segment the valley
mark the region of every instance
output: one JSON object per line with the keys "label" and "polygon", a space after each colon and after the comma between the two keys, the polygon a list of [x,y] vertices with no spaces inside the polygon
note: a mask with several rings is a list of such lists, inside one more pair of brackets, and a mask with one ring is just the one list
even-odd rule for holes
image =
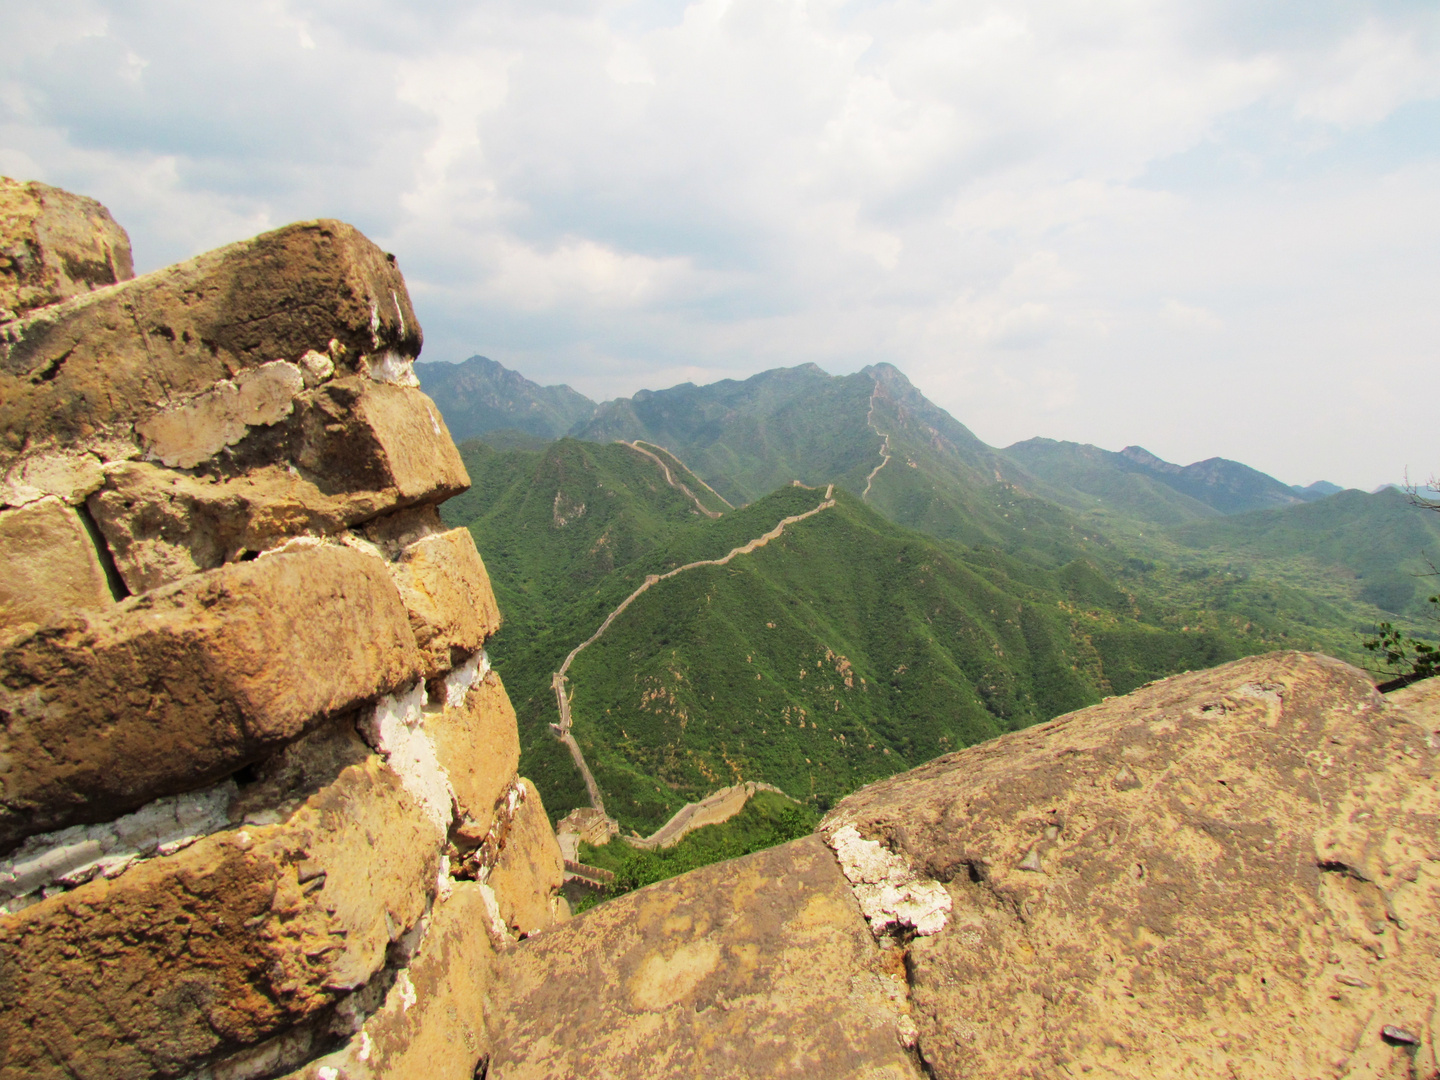
{"label": "valley", "polygon": [[[1277,648],[1314,648],[1362,662],[1361,636],[1385,619],[1423,630],[1425,556],[1440,551],[1440,528],[1394,493],[1314,496],[1222,458],[1181,469],[1132,448],[1121,454],[1037,440],[1001,451],[987,446],[885,364],[835,378],[811,366],[765,373],[743,383],[683,386],[592,407],[563,438],[542,442],[554,429],[491,430],[461,446],[474,487],[441,508],[447,523],[468,525],[485,555],[506,622],[490,649],[520,716],[523,763],[556,820],[578,805],[600,805],[626,829],[648,834],[686,803],[744,779],[769,783],[820,812],[857,787],[945,753],[1133,689],[1155,678]],[[514,418],[563,388],[524,388],[501,369],[507,394],[490,394],[492,415]]]}

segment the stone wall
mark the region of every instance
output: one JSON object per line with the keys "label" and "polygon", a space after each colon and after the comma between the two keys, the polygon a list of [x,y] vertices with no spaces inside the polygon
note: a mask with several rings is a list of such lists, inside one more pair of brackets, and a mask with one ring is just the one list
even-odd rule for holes
{"label": "stone wall", "polygon": [[515,715],[484,650],[500,619],[484,566],[467,531],[443,529],[435,506],[470,483],[443,422],[410,371],[422,338],[396,261],[342,222],[305,221],[134,279],[125,235],[99,204],[48,187],[0,181],[0,741],[0,1077],[195,1077],[260,1080],[302,1069],[313,1077],[471,1077],[490,1051],[482,1009],[496,952],[564,918],[561,858],[537,791],[519,777]]}

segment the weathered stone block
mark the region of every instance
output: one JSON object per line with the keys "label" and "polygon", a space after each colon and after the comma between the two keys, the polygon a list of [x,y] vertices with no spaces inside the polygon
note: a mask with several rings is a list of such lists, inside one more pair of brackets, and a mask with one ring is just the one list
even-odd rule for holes
{"label": "weathered stone block", "polygon": [[520,753],[516,716],[498,674],[490,671],[470,688],[461,701],[426,719],[425,731],[433,743],[439,764],[447,773],[461,813],[472,821],[479,834],[483,835],[492,822],[496,804],[515,779]]}
{"label": "weathered stone block", "polygon": [[134,425],[149,458],[167,466],[190,469],[212,458],[221,450],[242,441],[253,427],[268,427],[291,415],[296,397],[305,387],[305,379],[299,366],[284,360],[277,360],[242,371],[177,406],[151,414]]}
{"label": "weathered stone block", "polygon": [[493,889],[501,918],[509,929],[522,937],[537,933],[556,924],[558,911],[554,898],[564,881],[563,858],[538,792],[530,781],[523,778],[519,781],[524,795],[513,815],[498,859],[488,878],[488,884]]}
{"label": "weathered stone block", "polygon": [[[863,789],[841,802],[821,826],[828,835],[850,827],[946,891],[953,904],[942,930],[911,942],[907,959],[922,1057],[931,1077],[1078,1075],[1157,1078],[1230,1075],[1262,1078],[1431,1075],[1436,1069],[1433,993],[1440,976],[1440,787],[1435,740],[1405,708],[1383,701],[1362,671],[1314,654],[1276,653],[1159,681],[1136,692],[957,753]],[[1413,1034],[1415,1046],[1384,1035],[1387,1025]]]}
{"label": "weathered stone block", "polygon": [[43,623],[66,611],[104,609],[114,601],[94,544],[76,511],[54,498],[47,498],[20,508],[0,510],[0,632],[27,623]]}
{"label": "weathered stone block", "polygon": [[[288,459],[327,493],[374,491],[393,492],[391,506],[397,508],[421,502],[439,502],[470,487],[468,475],[438,409],[419,389],[376,382],[358,375],[326,383],[308,395],[294,425],[276,433],[293,455]],[[254,439],[254,451],[238,448],[237,464],[245,468],[255,456],[266,463],[277,459],[264,438]]]}
{"label": "weathered stone block", "polygon": [[278,465],[260,468],[228,480],[183,472],[143,462],[121,462],[106,467],[104,486],[86,501],[129,591],[136,595],[271,548],[294,536],[335,534],[346,528],[355,514],[364,515],[381,497],[365,494],[356,499],[327,496],[311,482]]}
{"label": "weathered stone block", "polygon": [[901,1042],[906,1022],[903,979],[873,940],[830,851],[812,836],[734,861],[712,865],[607,902],[509,952],[496,985],[488,1080],[609,1078],[738,1077],[910,1080],[920,1075]]}
{"label": "weathered stone block", "polygon": [[404,610],[383,560],[331,545],[271,556],[222,568],[124,602],[105,615],[75,617],[20,637],[0,654],[0,758],[0,849],[8,849],[26,836],[76,823],[109,820],[153,798],[211,783],[297,737],[319,718],[337,714],[417,678],[424,667]]}
{"label": "weathered stone block", "polygon": [[1402,688],[1385,695],[1387,706],[1400,710],[1435,733],[1440,735],[1440,677],[1432,677]]}
{"label": "weathered stone block", "polygon": [[215,834],[174,855],[137,864],[116,880],[97,880],[0,919],[0,1079],[81,1077],[102,1080],[176,1076],[310,1021],[323,1023],[346,993],[364,985],[383,969],[390,945],[419,922],[436,890],[440,856],[433,826],[390,770],[373,756],[346,769],[283,824],[242,828]]}
{"label": "weathered stone block", "polygon": [[391,567],[408,611],[418,646],[426,653],[431,677],[448,670],[463,656],[476,652],[500,626],[500,615],[484,564],[467,529],[461,528],[420,539],[404,549]]}
{"label": "weathered stone block", "polygon": [[325,220],[294,224],[136,279],[79,296],[0,326],[0,469],[5,475],[0,501],[28,501],[46,470],[35,464],[67,450],[96,448],[108,461],[133,456],[144,449],[146,429],[162,443],[162,435],[146,426],[154,414],[214,398],[219,384],[234,382],[243,372],[280,359],[298,366],[307,352],[333,350],[349,370],[404,380],[407,362],[419,353],[421,337],[402,277],[391,259],[349,225]]}
{"label": "weathered stone block", "polygon": [[349,1080],[473,1080],[479,1061],[489,1054],[490,1043],[484,1020],[496,956],[486,933],[486,912],[478,884],[458,881],[448,899],[437,901],[414,960],[396,979],[383,1005],[341,1051],[317,1059],[285,1080],[319,1080],[323,1076],[342,1076]]}
{"label": "weathered stone block", "polygon": [[135,277],[129,237],[99,202],[45,184],[0,177],[0,322],[5,322],[34,309]]}
{"label": "weathered stone block", "polygon": [[427,536],[444,531],[445,527],[437,506],[432,504],[423,504],[379,517],[365,523],[361,531],[365,538],[376,545],[392,559],[408,545]]}
{"label": "weathered stone block", "polygon": [[[363,377],[350,377],[304,393],[294,404],[294,415],[285,422],[244,439],[197,475],[146,462],[122,462],[106,466],[104,486],[89,497],[88,506],[107,542],[128,588],[135,594],[279,545],[295,535],[328,535],[417,503],[439,502],[469,487],[469,478],[432,402],[417,390],[374,383]],[[455,557],[437,581],[437,590],[448,581],[485,582],[484,596],[494,606],[482,565],[478,574]],[[435,611],[452,623],[427,632],[427,641],[447,629],[461,641],[467,626],[454,611]]]}

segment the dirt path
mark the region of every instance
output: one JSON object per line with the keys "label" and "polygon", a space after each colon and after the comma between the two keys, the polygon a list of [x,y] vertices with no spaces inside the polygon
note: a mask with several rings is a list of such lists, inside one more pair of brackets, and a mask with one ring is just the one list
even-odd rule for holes
{"label": "dirt path", "polygon": [[[682,482],[676,480],[665,462],[656,454],[644,448],[648,445],[662,450],[683,466],[683,462],[668,450],[655,444],[646,444],[641,441],[627,442],[619,440],[622,444],[653,460],[661,469],[669,486],[682,492],[692,500],[699,512],[712,519],[720,517],[722,513],[706,508],[690,488]],[[688,467],[684,466],[699,483],[731,510],[735,507],[716,492]]]}
{"label": "dirt path", "polygon": [[680,566],[662,575],[648,575],[640,586],[622,601],[606,618],[594,634],[571,650],[560,669],[552,675],[552,688],[555,692],[560,723],[549,725],[557,737],[565,743],[583,778],[592,807],[604,812],[603,801],[598,787],[571,732],[570,694],[566,692],[567,672],[578,654],[601,637],[619,615],[623,613],[636,599],[654,585],[696,568],[707,566],[723,566],[739,555],[750,554],[782,535],[787,527],[811,517],[835,505],[832,485],[827,486],[823,501],[811,510],[784,518],[772,529],[717,559],[701,560]]}
{"label": "dirt path", "polygon": [[879,390],[879,384],[877,380],[871,396],[869,409],[867,413],[867,424],[876,434],[881,436],[883,440],[880,452],[882,456],[881,462],[868,474],[865,487],[862,493],[862,501],[868,497],[873,480],[891,459],[889,434],[880,431],[873,421],[875,398]]}

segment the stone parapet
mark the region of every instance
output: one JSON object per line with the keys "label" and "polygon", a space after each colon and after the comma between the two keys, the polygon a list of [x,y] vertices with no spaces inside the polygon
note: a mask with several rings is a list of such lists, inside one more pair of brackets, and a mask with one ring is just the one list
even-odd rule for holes
{"label": "stone parapet", "polygon": [[[484,650],[501,621],[485,568],[468,531],[444,529],[435,506],[470,483],[441,416],[409,371],[422,337],[395,261],[341,222],[302,222],[132,281],[109,215],[87,199],[0,181],[0,616],[0,1077],[272,1079],[285,1075],[471,1077],[489,1052],[485,1003],[496,956],[565,916],[558,851],[537,792],[519,777],[515,714]],[[114,272],[108,279],[75,261],[108,245]],[[54,224],[55,209],[91,216]]]}
{"label": "stone parapet", "polygon": [[0,777],[0,850],[34,833],[117,816],[159,796],[209,784],[275,751],[320,720],[359,706],[420,677],[424,667],[403,605],[382,561],[343,547],[319,546],[223,567],[124,602],[97,616],[74,614],[15,640],[0,654],[0,709],[7,718],[3,749],[11,768]]}
{"label": "stone parapet", "polygon": [[103,462],[151,455],[188,468],[209,446],[217,450],[242,436],[247,425],[273,423],[305,380],[352,374],[415,385],[407,364],[418,354],[422,336],[395,261],[349,226],[333,220],[292,225],[132,280],[95,290],[0,325],[0,500],[14,505],[47,492],[74,501],[94,489]]}

